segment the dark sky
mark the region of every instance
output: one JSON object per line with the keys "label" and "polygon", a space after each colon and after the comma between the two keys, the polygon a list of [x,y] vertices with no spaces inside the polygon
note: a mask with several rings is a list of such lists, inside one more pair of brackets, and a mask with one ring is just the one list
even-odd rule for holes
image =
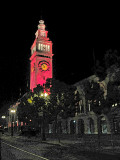
{"label": "dark sky", "polygon": [[65,82],[69,84],[72,84],[82,79],[92,75],[92,68],[94,63],[93,58],[93,49],[95,54],[96,59],[98,59],[102,62],[103,57],[105,53],[108,49],[115,49],[120,51],[120,41],[119,8],[112,6],[111,7],[99,4],[95,6],[95,5],[84,4],[84,5],[71,2],[71,4],[58,3],[54,4],[47,4],[47,0],[45,5],[40,4],[40,2],[33,3],[28,5],[16,3],[12,4],[3,5],[4,11],[0,14],[1,22],[1,35],[0,71],[1,76],[0,85],[0,104],[2,104],[13,99],[13,100],[19,97],[19,91],[21,87],[21,91],[23,95],[26,91],[26,86],[28,81],[29,84],[29,68],[30,48],[35,38],[35,34],[38,25],[41,18],[45,21],[46,26],[46,30],[48,30],[48,35],[50,39],[53,43],[53,52],[54,56],[53,61],[54,70],[53,71],[55,78]]}

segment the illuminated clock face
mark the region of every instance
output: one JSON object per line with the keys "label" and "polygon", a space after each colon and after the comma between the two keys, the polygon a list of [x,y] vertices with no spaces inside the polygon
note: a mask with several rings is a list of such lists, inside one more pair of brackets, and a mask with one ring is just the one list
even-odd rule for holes
{"label": "illuminated clock face", "polygon": [[46,61],[40,61],[38,64],[39,69],[42,71],[48,71],[50,67],[49,63]]}

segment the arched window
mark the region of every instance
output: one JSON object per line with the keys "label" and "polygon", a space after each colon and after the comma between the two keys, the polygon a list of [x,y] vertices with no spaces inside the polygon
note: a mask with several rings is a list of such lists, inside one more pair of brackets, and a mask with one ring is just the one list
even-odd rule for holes
{"label": "arched window", "polygon": [[102,116],[100,120],[101,133],[103,134],[107,134],[107,124],[106,120],[104,116]]}
{"label": "arched window", "polygon": [[75,134],[76,132],[76,121],[75,120],[71,120],[70,123],[70,134]]}
{"label": "arched window", "polygon": [[62,133],[62,122],[60,121],[58,121],[58,133]]}
{"label": "arched window", "polygon": [[84,120],[83,119],[79,119],[78,122],[78,134],[83,135],[84,133]]}
{"label": "arched window", "polygon": [[94,132],[94,122],[92,118],[90,118],[88,119],[89,123],[89,128],[88,132],[89,134],[93,134]]}
{"label": "arched window", "polygon": [[84,107],[83,100],[81,100],[79,101],[80,113],[84,113]]}

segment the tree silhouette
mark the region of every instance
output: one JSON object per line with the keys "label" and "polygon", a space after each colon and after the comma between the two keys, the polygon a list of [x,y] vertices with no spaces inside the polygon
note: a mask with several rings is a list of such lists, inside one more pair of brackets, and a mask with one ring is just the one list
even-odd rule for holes
{"label": "tree silhouette", "polygon": [[47,88],[50,88],[50,95],[49,95],[50,97],[49,104],[48,106],[51,114],[52,114],[51,116],[52,118],[55,122],[55,132],[59,132],[57,130],[58,116],[64,119],[67,119],[68,117],[75,116],[76,109],[75,106],[76,101],[75,96],[76,87],[67,85],[64,83],[54,79],[50,80],[50,78],[47,82],[46,86],[52,86]]}
{"label": "tree silhouette", "polygon": [[[67,85],[64,83],[54,79],[48,79],[44,87],[43,89],[43,87],[39,85],[35,88],[34,87],[34,91],[32,92],[27,93],[26,96],[21,99],[21,102],[18,107],[18,117],[20,121],[26,122],[26,116],[28,120],[29,119],[32,119],[33,122],[40,121],[38,120],[42,121],[42,127],[43,131],[42,133],[44,141],[45,139],[45,128],[47,125],[48,124],[54,121],[55,123],[55,131],[57,134],[59,129],[58,124],[58,116],[62,118],[67,119],[67,118],[75,115],[76,109],[75,105],[77,100],[78,100],[77,96],[75,95],[76,87]],[[48,96],[44,96],[44,95],[47,90],[48,94],[47,92]],[[41,114],[42,114],[40,117],[38,116]],[[40,118],[41,116],[42,118],[42,119]]]}
{"label": "tree silhouette", "polygon": [[108,73],[108,69],[109,71],[109,72],[114,70],[115,69],[120,67],[120,59],[119,52],[116,50],[112,51],[110,48],[109,50],[107,50],[103,58],[103,61],[99,62],[101,61],[97,60],[96,61],[93,68],[93,72],[98,78],[99,76],[100,81],[104,80],[106,77]]}

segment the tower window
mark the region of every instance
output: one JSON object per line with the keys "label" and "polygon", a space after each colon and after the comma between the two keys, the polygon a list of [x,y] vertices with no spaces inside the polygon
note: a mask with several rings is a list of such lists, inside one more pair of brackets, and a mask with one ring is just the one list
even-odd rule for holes
{"label": "tower window", "polygon": [[46,46],[44,44],[43,47],[43,51],[45,51]]}
{"label": "tower window", "polygon": [[43,49],[43,44],[41,44],[41,52]]}
{"label": "tower window", "polygon": [[48,51],[48,46],[46,44],[46,51]]}
{"label": "tower window", "polygon": [[48,52],[50,52],[50,45],[48,45]]}
{"label": "tower window", "polygon": [[38,43],[38,50],[43,51],[50,52],[50,45],[46,45],[44,44]]}
{"label": "tower window", "polygon": [[40,48],[41,44],[39,42],[38,47],[39,51],[41,47]]}

